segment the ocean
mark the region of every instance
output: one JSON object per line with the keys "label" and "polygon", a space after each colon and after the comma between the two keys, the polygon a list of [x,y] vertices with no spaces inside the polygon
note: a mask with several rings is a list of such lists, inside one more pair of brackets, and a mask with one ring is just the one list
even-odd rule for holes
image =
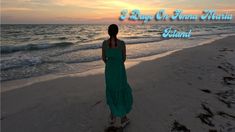
{"label": "ocean", "polygon": [[[80,73],[92,69],[104,67],[104,65],[101,60],[101,47],[103,40],[108,39],[107,29],[108,25],[90,25],[81,24],[65,25],[52,24],[34,25],[27,24],[23,25],[1,25],[1,65],[0,63],[1,71],[1,82],[26,78],[36,77],[51,74],[58,75],[56,74],[64,75],[72,73]],[[167,24],[145,24],[141,25],[119,25],[119,29],[118,38],[123,40],[126,42],[127,50],[127,59],[129,60],[141,58],[164,53],[171,51],[200,45],[210,40],[214,40],[221,37],[231,35],[235,33],[235,24]],[[169,26],[180,31],[187,31],[192,29],[192,37],[187,39],[165,39],[161,38],[162,30]]]}

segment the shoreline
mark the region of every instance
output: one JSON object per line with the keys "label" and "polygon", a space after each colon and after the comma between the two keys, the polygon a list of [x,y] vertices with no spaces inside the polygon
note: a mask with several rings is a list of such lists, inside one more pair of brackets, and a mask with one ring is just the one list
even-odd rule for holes
{"label": "shoreline", "polygon": [[[102,67],[91,69],[82,72],[72,73],[64,73],[54,74],[50,74],[39,76],[27,78],[18,79],[14,80],[6,81],[1,82],[1,93],[4,92],[9,91],[27,86],[31,85],[35,83],[39,83],[41,82],[48,81],[60,78],[67,77],[82,77],[86,76],[99,74],[103,74],[104,69],[103,65]],[[225,34],[227,35],[223,35],[218,38],[212,38],[206,41],[204,41],[196,46],[192,46],[190,47],[184,48],[177,50],[169,51],[162,53],[145,57],[141,57],[136,59],[128,59],[126,63],[125,62],[126,69],[128,69],[143,62],[158,59],[164,57],[178,51],[199,46],[206,44],[210,44],[215,41],[218,40],[223,39],[230,36],[234,36],[234,34]]]}
{"label": "shoreline", "polygon": [[[231,36],[212,42],[212,43],[185,49],[179,51],[158,59],[146,61],[127,69],[127,75],[128,81],[132,89],[134,100],[133,108],[131,112],[128,116],[131,120],[131,124],[125,129],[129,132],[157,131],[162,132],[177,130],[181,128],[181,130],[197,132],[220,131],[231,131],[235,130],[235,105],[234,101],[235,95],[234,87],[235,83],[235,73],[234,69],[235,65],[235,46],[233,43],[235,40],[235,36]],[[7,131],[12,132],[16,131],[21,132],[29,131],[42,132],[49,132],[53,131],[62,132],[66,131],[73,132],[90,132],[95,131],[99,132],[103,131],[108,122],[109,112],[105,99],[105,83],[103,74],[95,74],[83,77],[73,76],[63,77],[26,86],[25,87],[1,93],[2,107],[1,123],[3,132]]]}
{"label": "shoreline", "polygon": [[[61,74],[53,74],[45,75],[37,77],[26,78],[9,81],[3,82],[3,85],[1,85],[1,89],[2,88],[0,92],[5,92],[20,88],[31,85],[35,83],[39,83],[41,82],[48,81],[60,78],[67,77],[86,77],[86,76],[102,74],[104,73],[104,67],[100,68],[96,68],[92,69],[82,72],[75,73]],[[143,62],[160,58],[171,54],[180,50],[173,50],[175,51],[170,51],[163,53],[151,56],[138,58],[139,59],[134,59],[128,60],[125,64],[126,69],[128,69],[139,64],[139,63]],[[11,85],[12,84],[14,85]]]}

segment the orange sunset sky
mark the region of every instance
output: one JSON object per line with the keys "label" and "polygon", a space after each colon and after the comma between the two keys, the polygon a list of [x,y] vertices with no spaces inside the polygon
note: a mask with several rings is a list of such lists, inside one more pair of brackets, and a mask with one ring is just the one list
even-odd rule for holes
{"label": "orange sunset sky", "polygon": [[207,9],[216,9],[218,13],[223,12],[228,12],[234,16],[235,12],[235,0],[148,0],[119,0],[121,1],[115,0],[1,0],[1,22],[4,24],[21,24],[25,23],[40,24],[49,24],[54,23],[58,24],[91,23],[108,23],[117,22],[120,15],[120,11],[123,9],[127,9],[130,11],[134,9],[140,9],[141,13],[149,15],[155,15],[156,12],[161,9],[165,9],[170,15],[175,9],[180,9],[184,10],[185,14],[201,14],[202,10]]}

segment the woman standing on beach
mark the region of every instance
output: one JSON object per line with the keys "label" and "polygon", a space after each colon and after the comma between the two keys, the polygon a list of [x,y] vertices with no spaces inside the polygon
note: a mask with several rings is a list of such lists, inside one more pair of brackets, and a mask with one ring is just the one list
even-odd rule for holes
{"label": "woman standing on beach", "polygon": [[112,125],[116,123],[116,118],[119,117],[121,118],[121,127],[123,127],[130,122],[126,115],[128,113],[131,111],[132,107],[133,100],[131,87],[128,85],[126,74],[125,67],[124,63],[126,59],[126,49],[125,42],[121,40],[117,39],[118,30],[118,26],[114,24],[113,24],[108,27],[108,33],[110,37],[109,39],[104,41],[102,45],[102,58],[105,64],[105,70],[106,92],[106,100],[111,112],[110,117],[111,120],[110,123]]}

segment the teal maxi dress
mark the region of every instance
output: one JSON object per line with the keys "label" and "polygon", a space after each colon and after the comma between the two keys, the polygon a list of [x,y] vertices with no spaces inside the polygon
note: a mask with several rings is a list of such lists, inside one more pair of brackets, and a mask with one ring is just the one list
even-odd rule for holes
{"label": "teal maxi dress", "polygon": [[105,67],[105,71],[106,91],[106,101],[113,115],[118,117],[122,117],[129,113],[132,108],[133,99],[132,95],[132,91],[127,81],[127,79],[124,62],[123,61],[122,49],[125,45],[124,41],[117,40],[117,48],[109,48],[108,44],[109,45],[107,40],[103,42],[103,45],[105,49],[106,62]]}

